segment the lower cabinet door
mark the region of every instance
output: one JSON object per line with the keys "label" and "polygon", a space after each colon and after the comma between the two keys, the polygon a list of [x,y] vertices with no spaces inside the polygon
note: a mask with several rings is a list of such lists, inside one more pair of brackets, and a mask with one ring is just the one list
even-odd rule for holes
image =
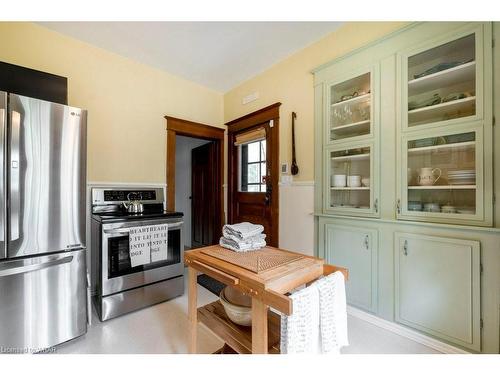
{"label": "lower cabinet door", "polygon": [[474,350],[480,351],[480,242],[421,235],[401,233],[395,233],[395,315],[396,321],[450,342]]}
{"label": "lower cabinet door", "polygon": [[333,224],[325,224],[325,256],[328,263],[339,266],[346,267],[349,271],[349,279],[346,284],[346,297],[349,304],[375,313],[377,309],[377,275],[378,233],[376,230],[344,226]]}

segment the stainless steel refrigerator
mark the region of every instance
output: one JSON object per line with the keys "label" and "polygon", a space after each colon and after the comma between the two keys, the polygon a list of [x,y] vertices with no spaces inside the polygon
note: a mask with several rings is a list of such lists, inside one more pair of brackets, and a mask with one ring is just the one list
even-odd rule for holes
{"label": "stainless steel refrigerator", "polygon": [[86,292],[87,288],[86,268],[85,213],[86,189],[86,111],[80,109],[0,91],[0,353],[35,352],[69,340],[85,333],[87,328]]}

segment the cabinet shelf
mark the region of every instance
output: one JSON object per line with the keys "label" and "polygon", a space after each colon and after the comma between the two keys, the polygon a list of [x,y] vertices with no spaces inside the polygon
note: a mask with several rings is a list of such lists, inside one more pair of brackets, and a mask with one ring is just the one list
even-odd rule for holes
{"label": "cabinet shelf", "polygon": [[348,104],[353,104],[357,102],[366,101],[370,100],[371,93],[367,93],[367,94],[362,95],[346,100],[339,102],[338,102],[331,104],[332,108],[335,107]]}
{"label": "cabinet shelf", "polygon": [[[438,117],[441,115],[446,115],[447,112],[454,111],[462,111],[466,113],[473,113],[474,111],[476,96],[466,97],[467,98],[460,99],[425,107],[409,110],[408,114],[410,122],[410,126],[416,125],[417,122],[426,121]],[[446,120],[446,118],[438,119],[433,121],[439,121]]]}
{"label": "cabinet shelf", "polygon": [[[234,323],[227,317],[223,307],[218,300],[212,303],[199,308],[197,312],[199,321],[208,327],[235,351],[240,354],[252,354],[252,327],[241,326]],[[279,354],[280,350],[280,316],[269,309],[268,316],[268,354]]]}
{"label": "cabinet shelf", "polygon": [[454,143],[438,145],[421,147],[417,147],[408,149],[408,154],[417,154],[424,153],[430,151],[439,151],[451,149],[458,151],[473,149],[477,143],[474,141],[468,141],[466,142]]}
{"label": "cabinet shelf", "polygon": [[473,61],[468,63],[464,64],[445,70],[419,78],[408,81],[408,95],[411,96],[420,94],[426,92],[444,87],[450,86],[459,82],[465,82],[475,80],[475,72],[476,62]]}
{"label": "cabinet shelf", "polygon": [[350,190],[358,190],[365,191],[370,190],[370,187],[366,187],[362,186],[363,187],[331,187],[331,190],[337,190],[341,191]]}
{"label": "cabinet shelf", "polygon": [[333,161],[352,160],[352,159],[357,160],[362,160],[369,159],[370,155],[371,154],[358,154],[356,155],[350,155],[334,157],[331,157],[332,162]]}
{"label": "cabinet shelf", "polygon": [[431,186],[408,186],[408,189],[415,190],[471,190],[476,189],[476,185],[433,185]]}
{"label": "cabinet shelf", "polygon": [[347,134],[354,132],[361,132],[359,133],[369,132],[370,128],[370,120],[365,120],[353,123],[352,123],[331,128],[331,131],[340,135]]}

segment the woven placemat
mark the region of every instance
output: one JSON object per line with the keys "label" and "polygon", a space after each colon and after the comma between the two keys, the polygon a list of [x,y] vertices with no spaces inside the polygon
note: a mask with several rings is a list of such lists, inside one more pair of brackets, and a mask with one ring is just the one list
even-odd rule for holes
{"label": "woven placemat", "polygon": [[265,247],[265,248],[258,250],[243,252],[237,252],[221,247],[213,247],[204,249],[200,252],[249,270],[255,273],[258,273],[275,268],[305,257],[303,255],[284,252],[274,248]]}

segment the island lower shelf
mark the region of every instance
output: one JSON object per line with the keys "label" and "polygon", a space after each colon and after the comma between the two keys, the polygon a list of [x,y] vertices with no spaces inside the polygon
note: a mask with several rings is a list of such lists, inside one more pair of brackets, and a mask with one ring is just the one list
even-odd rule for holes
{"label": "island lower shelf", "polygon": [[[252,354],[252,326],[247,327],[235,324],[228,318],[220,301],[216,301],[197,309],[198,320],[202,323],[218,336],[230,347],[237,353],[242,354]],[[268,354],[280,354],[280,325],[281,319],[279,315],[269,310],[268,313]]]}

